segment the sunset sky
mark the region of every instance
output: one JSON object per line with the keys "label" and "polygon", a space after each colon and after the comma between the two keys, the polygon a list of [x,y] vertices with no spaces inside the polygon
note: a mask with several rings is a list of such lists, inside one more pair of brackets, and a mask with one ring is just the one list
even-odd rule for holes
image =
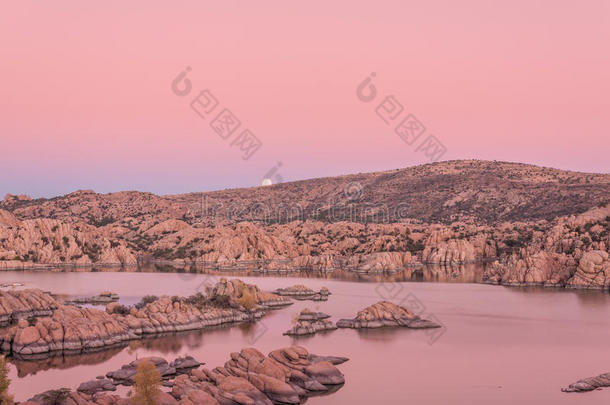
{"label": "sunset sky", "polygon": [[[402,1],[193,1],[128,1],[82,2],[77,0],[52,2],[17,1],[4,3],[0,15],[0,128],[2,151],[0,162],[0,192],[48,197],[86,188],[101,192],[136,190],[165,194],[260,185],[263,178],[279,161],[282,165],[277,172],[284,181],[406,167],[431,161],[415,144],[409,146],[394,131],[396,121],[411,113],[427,128],[423,137],[432,134],[447,148],[441,160],[473,158],[522,162],[580,171],[610,172],[610,1]],[[242,125],[225,141],[209,125],[222,108],[231,109]],[[233,140],[246,127],[261,140],[262,147],[246,161]],[[390,94],[405,107],[394,123],[386,124],[374,110]],[[203,119],[189,105],[204,88],[216,97],[220,105]],[[377,97],[367,104],[357,97],[356,88],[373,71]],[[186,96],[175,95],[170,84],[188,65],[192,91]]]}

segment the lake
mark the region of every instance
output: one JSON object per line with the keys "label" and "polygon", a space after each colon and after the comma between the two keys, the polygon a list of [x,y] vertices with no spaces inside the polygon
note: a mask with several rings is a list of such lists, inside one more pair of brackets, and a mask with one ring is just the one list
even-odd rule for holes
{"label": "lake", "polygon": [[[139,357],[158,355],[170,361],[180,355],[190,354],[211,368],[223,364],[232,352],[251,345],[266,353],[277,348],[299,343],[315,354],[345,356],[351,360],[338,367],[346,377],[346,384],[337,392],[329,396],[308,398],[307,404],[368,404],[376,402],[426,404],[607,404],[610,400],[610,389],[584,393],[562,393],[560,389],[579,379],[610,371],[610,295],[606,293],[555,289],[505,287],[461,282],[422,282],[402,281],[406,277],[362,277],[339,273],[324,278],[295,276],[239,276],[243,280],[268,291],[301,283],[315,290],[326,285],[332,294],[327,302],[296,301],[292,306],[268,313],[258,324],[247,324],[143,340],[143,346],[135,352],[126,347],[76,356],[60,356],[38,361],[11,361],[11,391],[20,402],[44,390],[62,387],[76,388],[80,382],[92,379]],[[189,295],[217,280],[218,275],[162,272],[109,272],[9,271],[0,273],[0,282],[23,282],[26,288],[39,288],[69,297],[92,296],[106,289],[118,293],[123,304],[135,304],[145,295]],[[359,310],[382,299],[417,307],[422,314],[442,323],[444,328],[431,330],[385,329],[361,331],[342,329],[304,338],[282,336],[297,313],[306,307],[331,314],[333,320],[354,317]]]}

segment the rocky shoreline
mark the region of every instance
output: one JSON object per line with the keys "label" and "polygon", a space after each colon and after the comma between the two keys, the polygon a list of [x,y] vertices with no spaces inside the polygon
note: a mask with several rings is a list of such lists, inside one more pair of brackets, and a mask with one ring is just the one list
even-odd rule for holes
{"label": "rocky shoreline", "polygon": [[[0,350],[21,357],[59,352],[75,353],[99,350],[123,344],[128,341],[142,338],[148,335],[153,335],[203,329],[221,325],[255,321],[261,318],[267,310],[286,306],[292,303],[289,299],[262,291],[255,286],[244,283],[240,280],[231,280],[221,279],[209,296],[177,297],[153,297],[153,301],[141,306],[126,308],[115,302],[108,304],[105,311],[93,308],[82,308],[50,301],[57,307],[49,310],[48,316],[29,322],[22,318],[18,323],[0,330]],[[18,297],[45,297],[40,290],[24,290]],[[8,301],[18,308],[19,300]],[[39,301],[31,299],[32,305],[41,305]],[[243,301],[244,296],[251,298],[251,302]],[[3,292],[5,297],[14,297]]]}
{"label": "rocky shoreline", "polygon": [[163,379],[165,386],[172,387],[169,392],[162,391],[158,400],[161,405],[223,405],[236,404],[249,405],[302,404],[309,396],[336,392],[345,382],[345,377],[336,366],[349,360],[343,357],[311,355],[304,347],[294,346],[273,351],[266,356],[254,348],[247,348],[231,354],[230,358],[224,365],[213,369],[198,368],[203,364],[192,358],[178,358],[169,364],[165,359],[156,357],[140,359],[96,379],[82,383],[76,392],[65,388],[48,391],[34,396],[21,405],[46,405],[52,403],[103,405],[131,405],[131,399],[108,393],[116,390],[116,385],[131,385],[138,365],[144,361],[149,361],[156,367]]}

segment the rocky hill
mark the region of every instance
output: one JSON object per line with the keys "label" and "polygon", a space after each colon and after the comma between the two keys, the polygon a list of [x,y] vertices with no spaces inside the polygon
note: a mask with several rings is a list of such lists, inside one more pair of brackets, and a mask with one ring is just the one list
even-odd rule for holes
{"label": "rocky hill", "polygon": [[180,219],[190,224],[223,224],[251,220],[274,222],[289,222],[293,220],[305,220],[365,222],[394,222],[408,220],[426,223],[451,223],[457,221],[479,224],[494,224],[506,221],[522,221],[551,220],[560,216],[581,213],[591,208],[610,203],[610,174],[579,173],[516,163],[465,160],[435,163],[390,171],[323,178],[278,184],[272,186],[167,196],[157,196],[149,193],[129,192],[97,194],[92,191],[80,191],[56,198],[31,200],[25,196],[9,196],[0,204],[0,208],[11,211],[18,219],[51,218],[69,222],[83,222],[97,227],[130,219],[140,223],[151,220],[160,222],[169,219]]}
{"label": "rocky hill", "polygon": [[[512,163],[472,161],[452,161],[387,172],[362,174],[281,184],[275,186],[170,196],[136,192],[97,194],[91,191],[81,191],[57,198],[32,200],[24,196],[9,196],[0,206],[0,268],[30,267],[73,264],[83,265],[100,264],[128,265],[147,260],[156,260],[175,264],[277,270],[309,269],[328,272],[338,268],[361,272],[398,272],[426,264],[450,266],[481,262],[489,262],[483,280],[492,283],[606,288],[610,286],[610,263],[607,252],[610,245],[610,175],[578,173]],[[446,274],[455,274],[455,269],[445,270]]]}

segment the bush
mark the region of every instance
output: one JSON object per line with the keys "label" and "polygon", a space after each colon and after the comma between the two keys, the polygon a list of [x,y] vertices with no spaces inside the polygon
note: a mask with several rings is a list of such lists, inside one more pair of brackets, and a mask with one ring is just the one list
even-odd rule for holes
{"label": "bush", "polygon": [[159,403],[159,399],[161,392],[161,376],[154,364],[147,360],[143,360],[138,366],[138,368],[134,384],[135,394],[133,401],[135,405],[156,405]]}
{"label": "bush", "polygon": [[239,304],[247,310],[251,310],[255,308],[257,306],[257,302],[255,296],[248,288],[244,288],[242,292],[242,296],[239,299]]}
{"label": "bush", "polygon": [[9,367],[5,357],[0,355],[0,404],[5,405],[13,405],[13,396],[8,393],[8,389],[11,381],[8,377],[9,371]]}
{"label": "bush", "polygon": [[135,305],[136,308],[139,309],[143,308],[144,306],[148,304],[157,301],[159,298],[157,296],[151,295],[147,295],[143,297],[140,302]]}
{"label": "bush", "polygon": [[114,314],[127,315],[130,313],[130,309],[127,307],[123,305],[120,304],[115,306],[112,309],[112,313]]}

